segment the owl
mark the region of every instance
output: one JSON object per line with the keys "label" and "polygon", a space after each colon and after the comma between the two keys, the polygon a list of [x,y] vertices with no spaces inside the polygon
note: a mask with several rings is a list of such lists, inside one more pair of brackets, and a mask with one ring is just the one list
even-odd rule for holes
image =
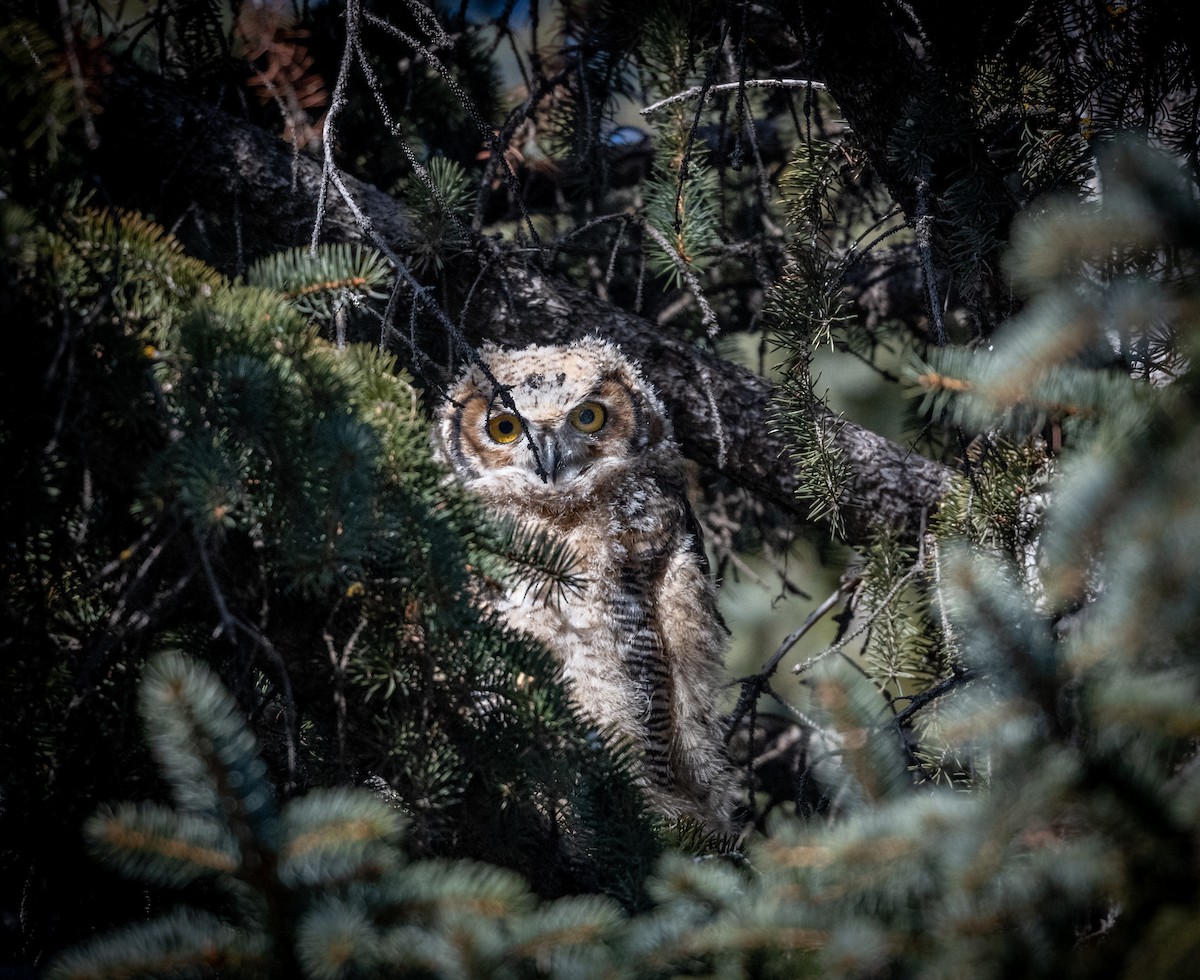
{"label": "owl", "polygon": [[669,818],[689,817],[712,829],[728,830],[736,783],[726,758],[719,708],[726,634],[720,616],[697,521],[688,502],[682,457],[659,398],[637,369],[610,343],[590,338],[568,346],[534,346],[516,351],[484,346],[479,363],[468,367],[453,386],[436,422],[435,444],[455,476],[494,512],[565,543],[577,559],[583,589],[550,595],[519,585],[488,600],[511,627],[537,639],[555,654],[574,702],[597,727],[630,743],[640,759],[638,778],[649,800]]}

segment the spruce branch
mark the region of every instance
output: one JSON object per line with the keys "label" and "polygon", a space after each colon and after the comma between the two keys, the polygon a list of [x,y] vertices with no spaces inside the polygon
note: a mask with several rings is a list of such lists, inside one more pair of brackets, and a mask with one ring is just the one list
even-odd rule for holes
{"label": "spruce branch", "polygon": [[271,972],[271,951],[261,937],[251,936],[210,914],[182,909],[145,924],[134,925],[99,938],[86,945],[61,954],[46,973],[51,980],[111,980],[118,977],[182,976],[260,976]]}
{"label": "spruce branch", "polygon": [[578,572],[579,562],[573,551],[562,541],[514,520],[492,522],[496,535],[494,543],[486,537],[479,544],[489,549],[491,557],[499,559],[499,567],[489,568],[492,562],[485,562],[484,569],[499,578],[507,578],[519,585],[524,584],[527,595],[537,602],[559,603],[566,598],[567,593],[582,594],[588,583]]}
{"label": "spruce branch", "polygon": [[198,878],[234,873],[241,856],[235,839],[220,823],[203,814],[182,814],[173,809],[152,803],[138,803],[102,809],[85,823],[84,832],[96,854],[132,878],[151,878],[175,886],[184,885]]}
{"label": "spruce branch", "polygon": [[388,268],[379,253],[355,244],[334,243],[319,246],[315,252],[310,248],[295,248],[273,253],[253,264],[246,272],[246,283],[283,294],[303,315],[330,321],[337,310],[365,302],[384,298],[383,288],[389,281]]}
{"label": "spruce branch", "polygon": [[142,712],[152,749],[173,789],[178,809],[224,823],[238,842],[243,860],[270,863],[269,854],[277,844],[277,808],[273,792],[264,783],[266,770],[254,741],[240,719],[234,702],[205,668],[176,653],[162,655],[147,668],[141,691]]}

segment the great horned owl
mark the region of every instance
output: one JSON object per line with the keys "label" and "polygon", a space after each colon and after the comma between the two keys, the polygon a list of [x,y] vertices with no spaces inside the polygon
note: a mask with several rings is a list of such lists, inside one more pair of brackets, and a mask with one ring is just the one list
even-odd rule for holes
{"label": "great horned owl", "polygon": [[555,653],[576,703],[598,727],[625,738],[640,751],[640,780],[650,800],[669,817],[690,817],[712,828],[727,829],[735,784],[725,756],[718,705],[725,638],[695,516],[688,502],[681,456],[660,400],[633,365],[607,342],[592,338],[569,346],[534,346],[515,351],[484,346],[479,364],[468,367],[449,392],[436,432],[440,452],[460,480],[496,512],[566,543],[578,559],[583,591],[552,597],[519,586],[491,600],[510,626],[534,637]]}

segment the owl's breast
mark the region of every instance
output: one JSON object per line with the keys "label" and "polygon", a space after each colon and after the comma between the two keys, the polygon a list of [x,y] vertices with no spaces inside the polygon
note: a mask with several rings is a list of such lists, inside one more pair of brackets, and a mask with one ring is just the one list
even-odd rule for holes
{"label": "owl's breast", "polygon": [[599,623],[598,609],[573,595],[569,598],[556,596],[548,598],[522,585],[503,596],[496,606],[510,626],[537,638],[553,649],[573,637],[589,636]]}
{"label": "owl's breast", "polygon": [[578,681],[581,676],[605,672],[607,662],[617,665],[621,643],[619,622],[613,613],[621,566],[629,557],[625,548],[613,535],[609,520],[595,514],[580,519],[568,530],[560,524],[552,529],[574,557],[573,571],[579,587],[565,590],[530,589],[518,582],[497,602],[497,608],[511,627],[535,638],[555,654],[566,675]]}

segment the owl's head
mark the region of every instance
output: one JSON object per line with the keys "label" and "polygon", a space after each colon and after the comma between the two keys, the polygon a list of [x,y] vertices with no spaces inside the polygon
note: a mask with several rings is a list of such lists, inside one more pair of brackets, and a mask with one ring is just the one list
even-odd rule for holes
{"label": "owl's head", "polygon": [[584,494],[640,457],[659,452],[674,453],[669,422],[657,397],[636,368],[613,345],[593,337],[568,346],[535,346],[509,351],[488,344],[480,349],[481,364],[471,364],[455,382],[441,411],[438,428],[442,453],[464,483],[478,491],[568,497]]}

